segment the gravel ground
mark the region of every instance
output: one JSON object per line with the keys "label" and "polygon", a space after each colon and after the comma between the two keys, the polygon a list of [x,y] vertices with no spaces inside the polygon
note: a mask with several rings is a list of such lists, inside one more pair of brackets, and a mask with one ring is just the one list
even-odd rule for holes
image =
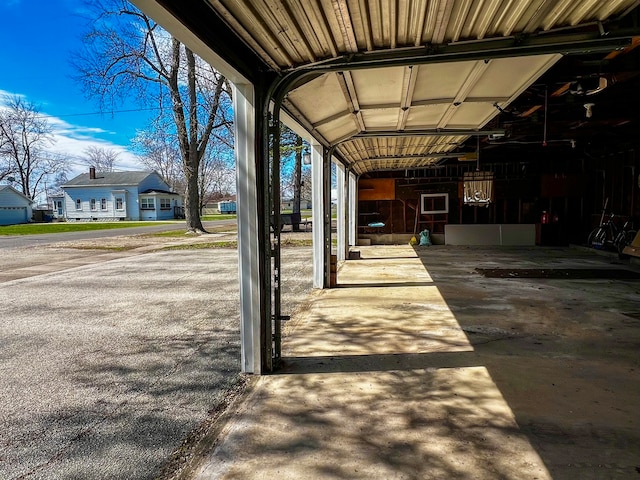
{"label": "gravel ground", "polygon": [[[83,255],[94,263],[0,283],[0,419],[0,479],[156,479],[181,443],[222,405],[230,391],[244,380],[240,372],[239,305],[236,250],[227,248],[143,252],[145,246],[122,253],[119,259],[79,244],[3,251],[0,270],[32,266],[56,258],[57,262]],[[283,303],[291,314],[302,305],[312,286],[311,247],[283,248]]]}

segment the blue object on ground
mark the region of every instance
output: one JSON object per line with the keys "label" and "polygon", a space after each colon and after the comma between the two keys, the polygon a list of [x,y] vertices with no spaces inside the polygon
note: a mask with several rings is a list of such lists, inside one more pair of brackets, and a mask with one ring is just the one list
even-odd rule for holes
{"label": "blue object on ground", "polygon": [[426,230],[421,231],[419,235],[420,235],[420,240],[419,245],[422,246],[431,246],[432,244],[430,238],[430,233],[428,229],[424,229]]}

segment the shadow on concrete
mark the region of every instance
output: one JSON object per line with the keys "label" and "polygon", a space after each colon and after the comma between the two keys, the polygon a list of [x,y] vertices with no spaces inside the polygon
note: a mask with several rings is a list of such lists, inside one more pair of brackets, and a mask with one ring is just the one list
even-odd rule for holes
{"label": "shadow on concrete", "polygon": [[[299,364],[299,371],[269,377],[270,389],[260,389],[250,402],[261,407],[242,412],[241,425],[254,427],[230,433],[201,478],[257,478],[257,471],[266,478],[280,474],[284,478],[383,479],[387,478],[482,479],[509,478],[536,478],[522,474],[531,472],[535,459],[508,411],[500,407],[501,399],[483,367],[447,368],[424,368],[424,356],[390,356],[374,356],[373,363],[400,360],[416,361],[416,370],[403,366],[375,372],[363,364],[367,359],[348,356],[344,365],[334,373],[331,366],[314,369],[311,359],[292,359]],[[469,352],[458,356],[469,359]]]}
{"label": "shadow on concrete", "polygon": [[478,360],[474,352],[447,352],[443,353],[409,353],[361,355],[343,355],[299,357],[288,357],[283,360],[282,368],[278,370],[277,374],[339,373],[350,372],[375,372],[426,369],[454,368],[478,366]]}
{"label": "shadow on concrete", "polygon": [[336,284],[334,288],[354,288],[358,289],[365,288],[385,288],[404,287],[427,286],[433,285],[433,282],[373,282],[369,283],[340,283]]}
{"label": "shadow on concrete", "polygon": [[[639,478],[640,463],[636,454],[640,449],[640,380],[637,374],[640,363],[637,353],[640,349],[640,321],[626,313],[638,311],[638,271],[625,266],[613,267],[607,258],[573,249],[495,249],[481,248],[417,251],[421,261],[511,409],[520,428],[541,456],[553,479],[620,479]],[[480,274],[486,272],[494,272],[489,279]]]}
{"label": "shadow on concrete", "polygon": [[391,260],[410,259],[414,259],[418,257],[416,256],[405,256],[399,255],[397,256],[373,256],[367,257],[361,256],[361,258],[356,259],[350,261],[378,261]]}
{"label": "shadow on concrete", "polygon": [[[342,273],[352,287],[326,290],[313,297],[301,315],[286,325],[283,370],[262,378],[197,479],[229,478],[436,479],[635,479],[639,446],[640,388],[637,376],[640,321],[621,312],[637,312],[637,283],[607,280],[485,279],[475,268],[576,268],[594,268],[602,261],[589,256],[572,256],[560,250],[433,248],[420,252],[420,259],[404,263],[408,250],[397,248],[398,257],[379,249],[389,262],[368,262],[370,269],[363,268],[364,261]],[[429,279],[433,281],[410,282],[406,279]]]}
{"label": "shadow on concrete", "polygon": [[610,269],[612,268],[567,268],[563,269],[551,268],[492,268],[490,269],[478,268],[475,270],[486,278],[511,278],[566,279],[572,280],[579,279],[603,279],[640,280],[640,272],[622,268]]}

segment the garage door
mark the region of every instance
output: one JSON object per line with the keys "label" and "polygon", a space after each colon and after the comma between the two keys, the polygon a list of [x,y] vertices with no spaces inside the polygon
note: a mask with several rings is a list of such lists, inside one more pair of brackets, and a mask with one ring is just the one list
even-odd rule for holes
{"label": "garage door", "polygon": [[27,207],[0,207],[0,225],[9,225],[23,223],[27,222]]}

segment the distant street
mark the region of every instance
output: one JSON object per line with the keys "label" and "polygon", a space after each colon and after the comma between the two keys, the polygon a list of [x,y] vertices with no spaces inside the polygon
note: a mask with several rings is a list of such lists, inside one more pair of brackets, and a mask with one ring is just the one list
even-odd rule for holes
{"label": "distant street", "polygon": [[[103,230],[83,231],[62,233],[31,235],[0,236],[0,249],[23,247],[35,245],[40,246],[58,242],[102,238],[106,238],[118,236],[126,236],[167,231],[185,229],[185,222],[177,222],[172,224],[154,225],[140,227],[122,228]],[[228,224],[235,225],[236,219],[230,219],[202,222],[206,228]]]}

